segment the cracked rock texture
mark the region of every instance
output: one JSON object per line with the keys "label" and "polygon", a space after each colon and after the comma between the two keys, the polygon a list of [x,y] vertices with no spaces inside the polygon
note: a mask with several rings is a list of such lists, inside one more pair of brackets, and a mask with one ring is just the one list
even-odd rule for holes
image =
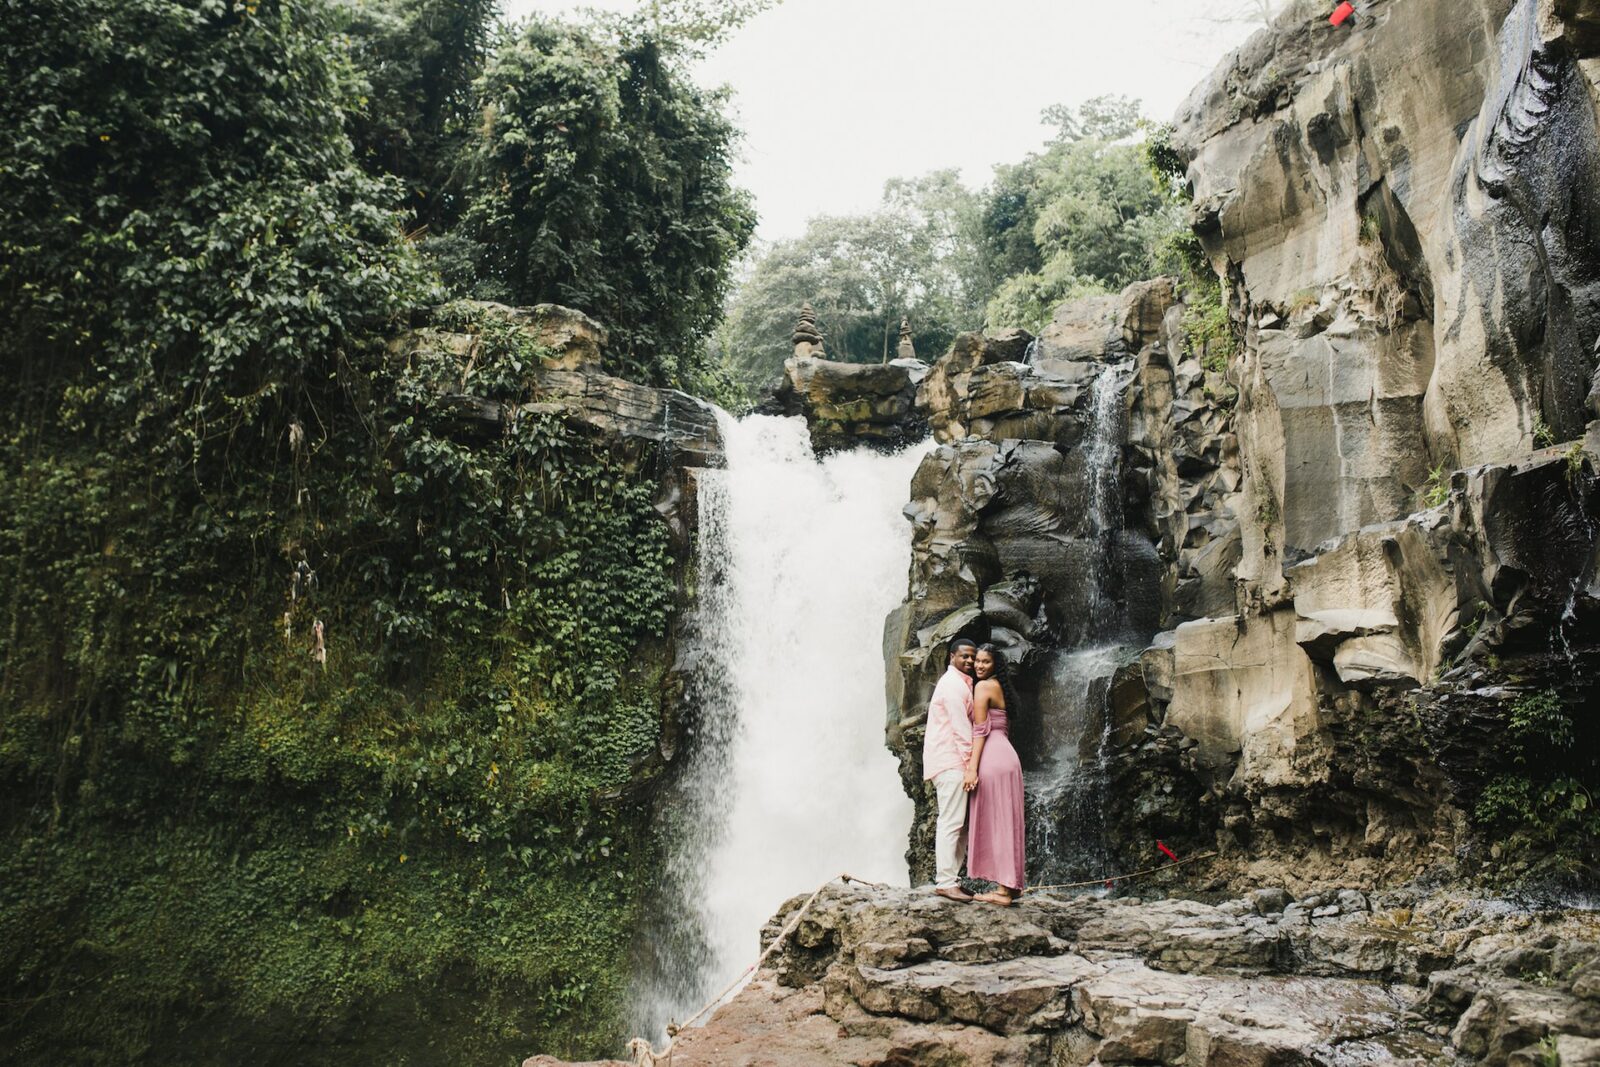
{"label": "cracked rock texture", "polygon": [[860,446],[892,450],[921,439],[927,430],[917,411],[915,401],[919,385],[929,368],[916,359],[898,359],[880,364],[853,364],[798,354],[785,361],[785,371],[763,399],[757,410],[761,413],[804,417],[807,421],[814,450],[820,454]]}
{"label": "cracked rock texture", "polygon": [[[1102,1064],[1161,1064],[1176,1067],[1351,1067],[1362,1064],[1540,1064],[1546,1049],[1559,1049],[1565,1066],[1600,1063],[1600,920],[1590,911],[1527,908],[1446,894],[1325,892],[1294,901],[1280,887],[1215,904],[1175,899],[1029,898],[1009,909],[944,901],[925,891],[829,886],[757,978],[701,1028],[683,1032],[671,1053],[675,1067],[932,1064],[1061,1067]],[[804,898],[795,898],[774,918],[762,937],[769,940]]]}

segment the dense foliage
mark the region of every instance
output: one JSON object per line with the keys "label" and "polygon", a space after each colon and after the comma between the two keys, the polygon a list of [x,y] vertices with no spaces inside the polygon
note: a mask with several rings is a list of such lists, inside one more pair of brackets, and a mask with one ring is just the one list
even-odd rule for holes
{"label": "dense foliage", "polygon": [[[0,443],[0,885],[1,1047],[14,1062],[508,1063],[538,1047],[577,1053],[613,1049],[626,944],[652,856],[639,791],[655,772],[674,575],[650,466],[552,415],[522,418],[504,435],[475,434],[440,397],[464,378],[458,353],[388,343],[442,296],[435,269],[472,264],[457,229],[511,246],[548,225],[524,200],[485,216],[506,131],[475,143],[476,84],[507,97],[525,70],[528,107],[556,107],[573,84],[549,84],[541,67],[620,30],[535,28],[492,49],[487,6],[418,0],[330,7],[319,0],[4,0],[0,5],[0,345],[5,426]],[[659,131],[628,149],[642,170],[616,201],[658,194],[660,270],[689,270],[712,295],[740,238],[724,228],[746,208],[730,187],[663,178],[679,128],[699,130],[702,174],[715,172],[722,117],[634,27],[637,65],[597,44],[591,86],[622,110],[599,115]],[[569,235],[596,291],[612,294],[619,365],[658,380],[687,375],[675,352],[696,350],[704,300],[662,318],[640,294],[683,277],[642,271],[616,228]],[[492,401],[525,401],[539,353],[525,335],[465,304],[432,312],[433,324],[473,335],[473,391]],[[567,172],[575,188],[602,183],[615,155]],[[526,160],[515,180],[544,183]]]}
{"label": "dense foliage", "polygon": [[414,231],[423,234],[443,232],[458,221],[464,206],[460,162],[473,135],[479,101],[473,87],[492,45],[497,0],[347,0],[333,7],[352,60],[364,81],[349,123],[358,158],[368,170],[393,176],[403,181]]}
{"label": "dense foliage", "polygon": [[778,372],[791,349],[790,339],[800,305],[809,301],[815,309],[829,358],[853,362],[878,362],[893,357],[902,316],[911,321],[919,348],[929,355],[941,354],[957,332],[982,316],[982,291],[976,276],[975,237],[981,204],[978,196],[961,186],[954,171],[941,171],[916,180],[895,179],[886,184],[881,208],[860,216],[824,216],[812,219],[802,237],[776,242],[758,257],[714,338],[718,349],[748,386],[757,387]]}
{"label": "dense foliage", "polygon": [[880,208],[861,215],[815,217],[800,238],[776,242],[756,256],[728,306],[727,316],[712,342],[713,359],[730,365],[747,387],[759,387],[781,370],[798,308],[807,300],[814,306],[830,358],[866,363],[892,358],[901,317],[909,319],[920,356],[937,359],[960,330],[1015,325],[1038,331],[1061,302],[1076,296],[1107,292],[1177,265],[1170,246],[1185,231],[1182,208],[1166,175],[1152,174],[1135,101],[1101,96],[1075,109],[1058,106],[1044,112],[1055,132],[1044,150],[996,170],[992,184],[977,193],[962,186],[953,170],[888,182]]}
{"label": "dense foliage", "polygon": [[1571,877],[1590,883],[1600,869],[1600,809],[1592,788],[1600,779],[1600,748],[1596,744],[1593,716],[1581,715],[1556,688],[1525,692],[1508,704],[1503,769],[1485,786],[1474,810],[1475,819],[1491,841],[1496,874],[1504,881],[1529,875]]}
{"label": "dense foliage", "polygon": [[729,148],[734,131],[721,112],[721,96],[701,92],[675,71],[659,39],[627,35],[613,39],[558,24],[535,22],[496,53],[482,81],[483,129],[464,165],[471,169],[467,210],[460,231],[472,281],[461,288],[476,296],[519,304],[551,302],[582,308],[612,326],[612,370],[638,380],[677,385],[693,370],[700,342],[719,316],[733,260],[751,238],[756,218],[746,196],[732,187]]}

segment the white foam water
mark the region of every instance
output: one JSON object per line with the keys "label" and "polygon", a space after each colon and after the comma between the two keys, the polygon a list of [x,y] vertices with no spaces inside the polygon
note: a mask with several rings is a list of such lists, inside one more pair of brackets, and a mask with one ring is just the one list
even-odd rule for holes
{"label": "white foam water", "polygon": [[692,1010],[755,959],[760,928],[785,900],[841,872],[877,881],[906,884],[905,847],[913,810],[885,742],[884,620],[904,596],[912,530],[901,512],[923,449],[914,447],[892,455],[860,450],[814,458],[803,419],[750,416],[721,421],[728,468],[701,476],[700,503],[696,754],[671,802],[678,807],[665,905],[682,909],[670,921],[676,963],[663,960],[636,1002],[641,1024],[655,1028]]}

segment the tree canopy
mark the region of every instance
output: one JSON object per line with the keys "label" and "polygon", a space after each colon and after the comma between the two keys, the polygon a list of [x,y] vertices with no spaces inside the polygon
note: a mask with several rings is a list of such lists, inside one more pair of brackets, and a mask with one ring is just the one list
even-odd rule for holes
{"label": "tree canopy", "polygon": [[144,0],[105,7],[75,0],[9,5],[1,48],[8,91],[0,101],[0,125],[8,134],[0,172],[0,287],[5,296],[4,347],[30,382],[71,367],[79,371],[66,402],[92,428],[108,421],[149,440],[175,443],[183,453],[293,393],[303,381],[326,372],[347,338],[391,321],[428,295],[416,258],[400,238],[399,190],[358,167],[346,129],[356,82],[345,59],[324,44],[332,25],[326,8],[297,0],[229,5],[216,0],[191,5]]}
{"label": "tree canopy", "polygon": [[756,217],[748,196],[732,185],[730,153],[735,131],[723,113],[723,95],[697,89],[675,65],[671,43],[648,35],[611,35],[552,22],[533,21],[498,49],[479,83],[483,125],[467,151],[467,206],[460,230],[466,257],[451,279],[469,295],[521,304],[552,302],[582,308],[611,327],[614,370],[639,380],[677,384],[695,362],[701,345],[720,313],[733,262],[752,236]]}
{"label": "tree canopy", "polygon": [[1153,272],[1169,237],[1182,227],[1181,212],[1164,183],[1151,174],[1139,136],[1144,128],[1136,100],[1099,96],[1075,108],[1057,104],[1041,116],[1053,133],[1044,148],[1013,164],[997,167],[991,184],[978,192],[964,187],[953,169],[888,181],[879,207],[864,214],[813,218],[801,237],[775,242],[753,255],[712,342],[713,358],[728,365],[747,388],[758,388],[777,374],[790,351],[789,334],[801,303],[813,304],[830,358],[869,363],[892,357],[900,318],[909,318],[920,355],[936,359],[959,331],[987,326],[1040,328],[1059,303],[1074,296],[1112,290]]}
{"label": "tree canopy", "polygon": [[1141,145],[1134,140],[1141,128],[1137,103],[1117,96],[1091,99],[1076,110],[1059,106],[1045,110],[1044,119],[1056,132],[1044,150],[997,170],[985,218],[985,241],[995,261],[997,281],[986,310],[987,324],[1040,328],[1059,303],[1076,295],[1119,288],[1152,272],[1152,253],[1181,222],[1168,194],[1151,176]]}
{"label": "tree canopy", "polygon": [[830,358],[871,363],[892,357],[902,316],[910,319],[919,345],[939,352],[961,328],[981,313],[973,239],[980,205],[977,196],[961,186],[954,171],[940,171],[915,179],[897,179],[887,182],[879,209],[859,216],[824,216],[813,219],[800,238],[776,242],[761,252],[733,300],[717,337],[742,382],[756,388],[776,373],[791,350],[790,334],[802,302],[814,305]]}

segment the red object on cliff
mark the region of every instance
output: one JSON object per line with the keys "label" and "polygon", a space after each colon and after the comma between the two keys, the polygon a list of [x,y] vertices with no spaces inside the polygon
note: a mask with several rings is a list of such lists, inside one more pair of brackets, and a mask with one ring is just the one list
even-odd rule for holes
{"label": "red object on cliff", "polygon": [[1337,27],[1343,24],[1354,12],[1354,6],[1346,0],[1338,4],[1329,18],[1330,24]]}
{"label": "red object on cliff", "polygon": [[1162,841],[1157,840],[1156,844],[1159,850],[1168,857],[1171,861],[1176,862],[1178,859],[1177,855],[1167,846]]}

